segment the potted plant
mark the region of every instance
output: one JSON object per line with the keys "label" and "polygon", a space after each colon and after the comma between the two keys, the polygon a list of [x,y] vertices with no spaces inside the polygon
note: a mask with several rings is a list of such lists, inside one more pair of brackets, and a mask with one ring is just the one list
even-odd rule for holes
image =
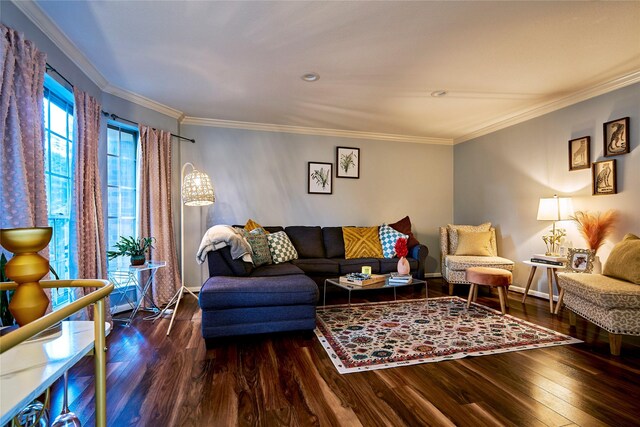
{"label": "potted plant", "polygon": [[132,236],[126,237],[120,235],[120,239],[114,244],[115,250],[107,252],[108,259],[111,260],[119,256],[129,256],[132,267],[133,266],[143,265],[146,260],[146,254],[150,248],[153,248],[152,244],[156,238],[151,237],[137,238]]}

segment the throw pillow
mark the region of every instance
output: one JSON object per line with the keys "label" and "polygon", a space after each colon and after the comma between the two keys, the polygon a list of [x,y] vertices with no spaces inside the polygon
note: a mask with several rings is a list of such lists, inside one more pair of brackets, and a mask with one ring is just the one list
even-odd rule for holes
{"label": "throw pillow", "polygon": [[405,217],[398,221],[388,225],[397,231],[404,234],[409,236],[407,244],[409,249],[420,243],[415,237],[411,230],[412,230],[411,220],[410,220],[409,216],[405,216]]}
{"label": "throw pillow", "polygon": [[251,219],[249,219],[246,223],[244,227],[245,230],[249,232],[255,229],[260,228],[264,230],[265,232],[265,234],[269,234],[269,232],[263,229],[265,228],[253,220]]}
{"label": "throw pillow", "polygon": [[628,233],[623,240],[614,246],[605,264],[603,273],[604,275],[631,282],[640,286],[640,238],[634,234]]}
{"label": "throw pillow", "polygon": [[454,254],[456,251],[458,243],[458,230],[463,229],[467,231],[482,232],[490,231],[491,227],[491,223],[487,222],[477,226],[467,225],[461,225],[447,224],[448,231],[449,243],[449,254]]}
{"label": "throw pillow", "polygon": [[344,227],[342,228],[345,247],[345,259],[362,258],[383,258],[382,249],[378,232],[378,227]]}
{"label": "throw pillow", "polygon": [[289,261],[294,259],[298,259],[298,255],[296,250],[284,231],[278,231],[280,232],[271,233],[266,236],[268,240],[269,249],[272,257],[273,263],[277,264]]}
{"label": "throw pillow", "polygon": [[267,237],[263,228],[257,228],[249,232],[242,229],[237,229],[240,231],[251,247],[252,251],[252,262],[255,267],[267,264],[272,264],[272,258],[268,243]]}
{"label": "throw pillow", "polygon": [[464,229],[457,230],[458,240],[456,251],[452,254],[460,256],[492,256],[491,249],[491,237],[492,233],[490,231],[480,232],[468,231]]}
{"label": "throw pillow", "polygon": [[386,224],[382,224],[379,229],[379,237],[382,249],[383,256],[386,258],[392,258],[396,256],[395,247],[396,242],[399,238],[403,238],[407,239],[408,235],[399,232]]}

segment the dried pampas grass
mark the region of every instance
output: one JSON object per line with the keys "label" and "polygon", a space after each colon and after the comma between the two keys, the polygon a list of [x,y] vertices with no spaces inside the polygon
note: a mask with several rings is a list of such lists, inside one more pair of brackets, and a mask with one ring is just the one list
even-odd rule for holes
{"label": "dried pampas grass", "polygon": [[570,217],[578,224],[578,229],[585,239],[589,248],[594,250],[597,252],[604,242],[605,239],[610,235],[613,230],[613,227],[618,218],[618,213],[614,210],[609,210],[604,213],[597,212],[595,213],[591,213],[587,211],[576,211],[574,216]]}

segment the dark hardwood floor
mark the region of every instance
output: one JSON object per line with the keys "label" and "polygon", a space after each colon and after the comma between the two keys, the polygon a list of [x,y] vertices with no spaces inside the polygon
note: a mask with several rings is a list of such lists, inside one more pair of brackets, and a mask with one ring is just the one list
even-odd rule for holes
{"label": "dark hardwood floor", "polygon": [[[525,305],[520,304],[521,294],[509,293],[510,314],[581,339],[585,343],[342,375],[338,373],[312,333],[288,333],[222,339],[213,349],[206,350],[200,331],[200,312],[194,298],[185,297],[170,337],[165,337],[169,319],[154,322],[144,321],[141,314],[128,328],[117,324],[108,339],[107,409],[109,426],[265,426],[288,425],[354,426],[489,425],[535,426],[548,425],[559,426],[640,425],[640,337],[624,337],[621,357],[610,356],[607,333],[579,318],[577,328],[570,329],[566,309],[558,317],[548,314],[548,301],[529,296]],[[87,357],[70,371],[70,408],[79,415],[84,425],[94,425],[93,384],[93,360]],[[52,418],[60,411],[62,398],[61,380],[53,386]],[[439,279],[429,279],[429,298],[445,295],[447,290]],[[499,309],[498,297],[481,291],[477,302]],[[398,289],[398,298],[415,298],[424,296],[422,288]],[[330,288],[327,303],[345,303],[346,292]],[[371,300],[392,299],[392,293],[354,293],[354,299],[365,295]],[[467,287],[458,285],[455,292],[464,298]]]}

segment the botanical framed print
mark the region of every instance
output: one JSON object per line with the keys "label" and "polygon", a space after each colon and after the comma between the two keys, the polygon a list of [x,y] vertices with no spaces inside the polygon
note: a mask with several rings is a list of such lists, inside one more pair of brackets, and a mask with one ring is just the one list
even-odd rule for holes
{"label": "botanical framed print", "polygon": [[592,163],[592,194],[595,195],[617,194],[616,171],[616,159],[606,160]]}
{"label": "botanical framed print", "polygon": [[591,273],[593,269],[593,263],[595,256],[595,250],[589,249],[584,249],[568,248],[567,264],[564,270],[571,272],[587,273]]}
{"label": "botanical framed print", "polygon": [[337,170],[336,177],[341,178],[350,178],[357,179],[359,178],[360,164],[360,149],[351,147],[337,147],[336,160]]}
{"label": "botanical framed print", "polygon": [[584,169],[589,169],[591,164],[590,157],[590,136],[580,137],[569,141],[569,171]]}
{"label": "botanical framed print", "polygon": [[308,162],[308,194],[332,194],[332,163],[314,162]]}
{"label": "botanical framed print", "polygon": [[603,127],[604,145],[604,156],[614,156],[628,153],[630,152],[629,135],[629,117],[623,118],[604,123]]}

